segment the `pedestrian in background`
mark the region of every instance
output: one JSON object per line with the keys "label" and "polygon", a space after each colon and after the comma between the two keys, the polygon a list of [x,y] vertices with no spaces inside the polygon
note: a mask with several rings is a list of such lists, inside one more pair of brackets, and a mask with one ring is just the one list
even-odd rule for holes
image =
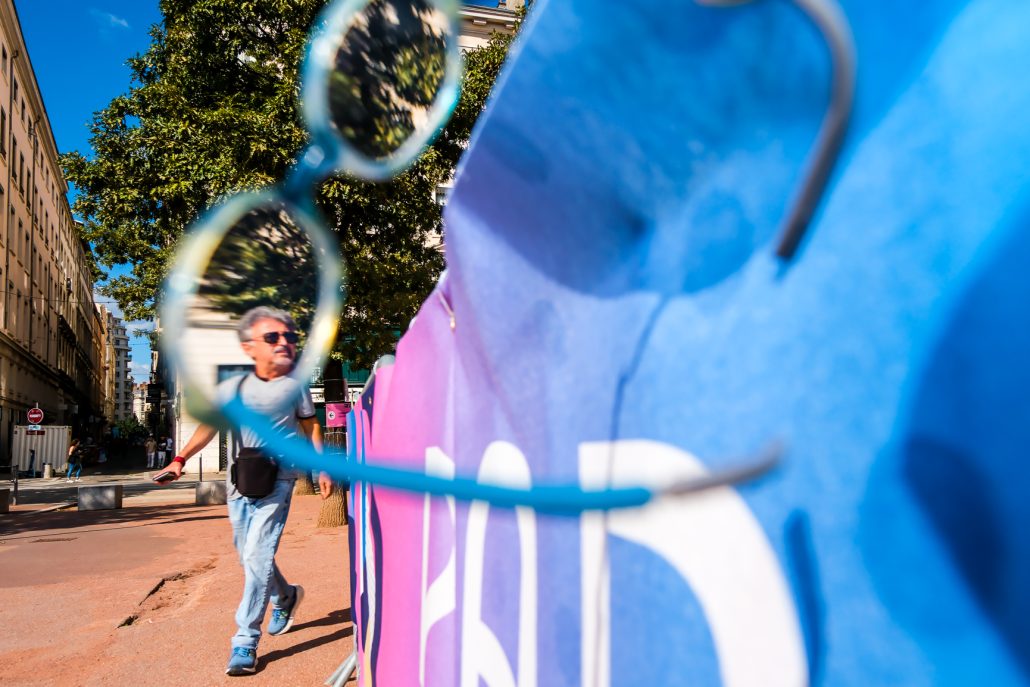
{"label": "pedestrian in background", "polygon": [[152,435],[149,435],[144,444],[147,460],[147,466],[149,470],[155,467],[157,443]]}
{"label": "pedestrian in background", "polygon": [[159,469],[164,467],[167,456],[167,438],[163,435],[157,443],[156,454],[156,462],[155,467]]}
{"label": "pedestrian in background", "polygon": [[82,453],[79,447],[81,441],[77,438],[72,440],[68,450],[68,455],[67,482],[81,481],[81,474],[83,458]]}

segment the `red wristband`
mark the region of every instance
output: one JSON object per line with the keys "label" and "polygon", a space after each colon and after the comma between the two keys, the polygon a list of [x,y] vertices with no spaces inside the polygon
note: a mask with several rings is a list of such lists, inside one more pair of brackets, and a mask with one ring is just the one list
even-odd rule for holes
{"label": "red wristband", "polygon": [[180,464],[183,466],[185,466],[187,459],[182,456],[175,456],[172,460],[171,462],[175,462]]}

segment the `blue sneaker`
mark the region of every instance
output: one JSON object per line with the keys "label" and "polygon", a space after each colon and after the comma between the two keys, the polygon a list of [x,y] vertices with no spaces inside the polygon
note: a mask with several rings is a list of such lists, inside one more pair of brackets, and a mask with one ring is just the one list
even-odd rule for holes
{"label": "blue sneaker", "polygon": [[281,608],[277,607],[273,608],[267,631],[271,635],[282,635],[289,631],[293,624],[296,613],[303,599],[304,591],[300,585],[295,585],[293,599],[292,603],[287,606]]}
{"label": "blue sneaker", "polygon": [[255,649],[246,647],[234,647],[226,670],[226,674],[232,676],[251,674],[255,673],[257,661]]}

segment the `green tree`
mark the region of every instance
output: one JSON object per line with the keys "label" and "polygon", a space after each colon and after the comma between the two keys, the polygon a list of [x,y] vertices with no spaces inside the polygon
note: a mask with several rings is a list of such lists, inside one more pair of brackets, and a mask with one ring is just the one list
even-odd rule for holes
{"label": "green tree", "polygon": [[[198,214],[234,191],[264,187],[279,181],[307,142],[298,111],[298,70],[309,29],[325,0],[161,0],[162,23],[151,28],[151,46],[128,62],[133,76],[127,93],[116,98],[90,122],[93,157],[74,152],[61,159],[67,176],[80,193],[73,208],[102,268],[129,264],[132,272],[106,281],[100,292],[116,299],[129,320],[153,318],[161,284],[178,239]],[[407,172],[387,184],[374,184],[333,177],[320,186],[317,201],[330,227],[336,231],[348,271],[348,299],[340,320],[341,338],[335,353],[363,368],[392,348],[443,269],[443,255],[426,243],[441,232],[441,209],[432,199],[437,185],[451,176],[505,56],[511,37],[498,36],[486,47],[468,53],[464,88],[455,115],[440,137]]]}
{"label": "green tree", "polygon": [[146,432],[146,428],[135,415],[131,415],[115,423],[115,427],[118,428],[120,437],[129,438]]}

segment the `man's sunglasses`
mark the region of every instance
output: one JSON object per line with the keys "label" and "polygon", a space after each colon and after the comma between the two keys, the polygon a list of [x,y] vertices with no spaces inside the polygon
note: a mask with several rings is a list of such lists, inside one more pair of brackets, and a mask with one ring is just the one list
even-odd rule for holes
{"label": "man's sunglasses", "polygon": [[299,336],[296,332],[290,331],[284,332],[267,332],[260,337],[266,344],[274,345],[278,343],[280,337],[288,344],[295,344],[299,341]]}

